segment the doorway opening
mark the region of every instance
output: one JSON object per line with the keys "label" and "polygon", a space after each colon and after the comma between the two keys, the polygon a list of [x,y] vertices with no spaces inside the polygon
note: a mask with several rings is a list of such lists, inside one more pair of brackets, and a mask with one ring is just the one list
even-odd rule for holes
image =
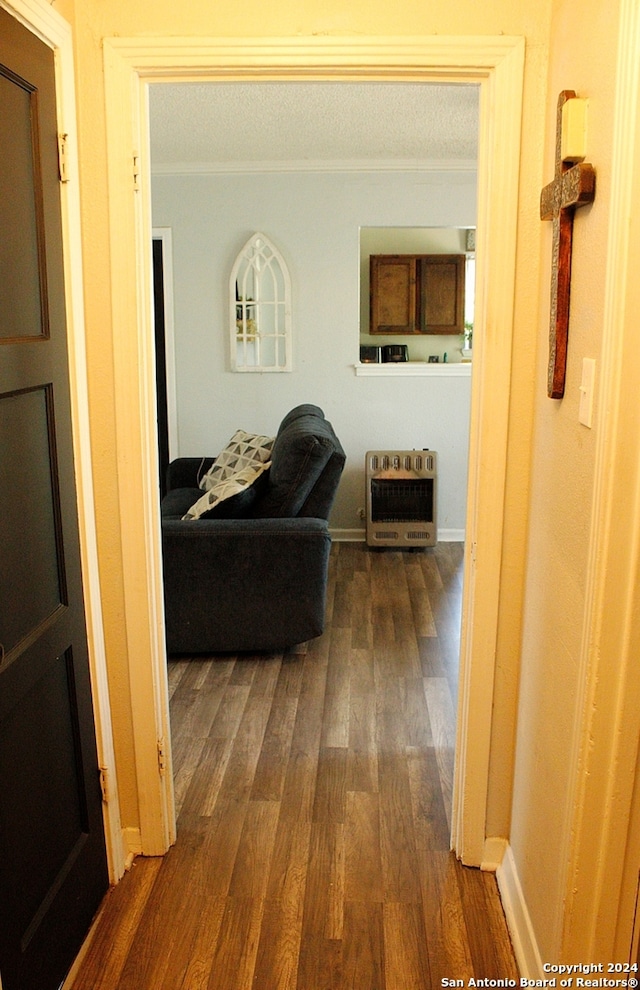
{"label": "doorway opening", "polygon": [[[276,423],[285,410],[268,376],[258,378],[248,396],[244,382],[228,372],[224,327],[228,321],[225,277],[236,246],[250,234],[247,223],[271,233],[296,262],[295,316],[296,386],[299,398],[324,396],[320,403],[334,422],[342,416],[360,423],[343,441],[362,490],[348,491],[341,517],[343,532],[365,499],[364,455],[384,429],[393,434],[395,446],[406,444],[407,422],[417,424],[408,445],[447,449],[442,476],[441,538],[460,540],[464,535],[469,428],[470,377],[442,381],[437,401],[431,395],[433,380],[407,382],[390,422],[389,411],[369,395],[363,396],[352,370],[342,371],[341,339],[351,337],[347,360],[357,360],[362,297],[361,262],[363,232],[377,230],[398,242],[412,232],[433,251],[447,253],[463,244],[467,229],[476,227],[477,180],[478,84],[446,85],[435,83],[210,83],[149,86],[153,225],[172,229],[179,249],[174,258],[182,283],[173,287],[182,322],[174,334],[178,360],[177,404],[184,427],[178,454],[208,456],[220,449],[236,425],[264,432],[270,428],[251,418],[256,409]],[[351,256],[350,271],[318,266],[318,256]],[[450,365],[460,361],[463,341],[461,335],[445,339]],[[176,781],[179,806],[185,781],[184,748],[180,741]],[[381,380],[374,386],[382,399],[396,384]],[[375,143],[369,107],[379,108]],[[332,381],[341,376],[342,401],[333,394]],[[164,343],[158,358],[160,409]],[[325,337],[322,355],[315,349],[314,332]],[[176,132],[175,120],[189,120],[188,132]],[[456,728],[443,716],[452,744]]]}

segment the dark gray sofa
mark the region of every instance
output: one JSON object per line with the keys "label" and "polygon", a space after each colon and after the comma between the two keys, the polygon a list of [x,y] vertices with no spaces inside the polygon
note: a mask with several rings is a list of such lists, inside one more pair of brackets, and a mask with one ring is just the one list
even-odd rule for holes
{"label": "dark gray sofa", "polygon": [[244,497],[234,511],[242,517],[185,519],[181,518],[202,493],[197,481],[213,462],[213,458],[181,458],[169,465],[167,491],[162,503],[162,541],[167,649],[169,654],[208,654],[222,652],[254,652],[280,650],[320,635],[324,629],[327,575],[330,545],[328,518],[346,458],[343,448],[320,408],[306,403],[290,411],[280,424],[271,455],[271,466],[251,492],[251,498]]}

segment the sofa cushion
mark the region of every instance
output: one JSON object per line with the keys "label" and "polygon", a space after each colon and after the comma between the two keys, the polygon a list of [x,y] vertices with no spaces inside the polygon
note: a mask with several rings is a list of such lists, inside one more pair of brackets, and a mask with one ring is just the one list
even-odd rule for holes
{"label": "sofa cushion", "polygon": [[172,489],[166,493],[162,500],[161,509],[162,519],[181,519],[194,503],[201,497],[202,493],[198,487],[181,487]]}
{"label": "sofa cushion", "polygon": [[216,483],[193,503],[181,518],[185,520],[196,520],[206,518],[242,518],[250,515],[250,510],[259,497],[265,485],[270,463],[256,462],[245,467],[238,472]]}
{"label": "sofa cushion", "polygon": [[298,515],[334,452],[336,439],[330,424],[325,420],[322,412],[318,407],[307,404],[298,407],[290,412],[281,423],[271,454],[271,466],[268,489],[251,513],[256,518],[281,517],[294,517]]}
{"label": "sofa cushion", "polygon": [[209,491],[218,483],[242,471],[245,467],[268,462],[271,458],[271,452],[275,438],[245,432],[239,429],[235,432],[225,448],[216,458],[214,463],[199,481],[199,487],[205,491]]}

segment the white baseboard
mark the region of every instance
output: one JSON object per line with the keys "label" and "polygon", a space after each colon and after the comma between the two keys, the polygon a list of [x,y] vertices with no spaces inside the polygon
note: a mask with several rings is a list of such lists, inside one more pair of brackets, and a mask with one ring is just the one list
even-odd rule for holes
{"label": "white baseboard", "polygon": [[[332,539],[336,542],[366,542],[366,529],[361,529],[331,528],[330,532]],[[465,538],[465,529],[438,529],[438,542],[464,542]]]}
{"label": "white baseboard", "polygon": [[365,529],[353,529],[331,528],[330,533],[332,540],[336,542],[366,542],[366,533]]}
{"label": "white baseboard", "polygon": [[501,863],[496,872],[497,881],[517,963],[522,977],[533,980],[540,980],[544,979],[543,962],[538,947],[534,929],[519,879],[515,860],[511,846],[507,843]]}
{"label": "white baseboard", "polygon": [[442,529],[438,528],[438,542],[460,542],[464,543],[465,539],[465,529]]}

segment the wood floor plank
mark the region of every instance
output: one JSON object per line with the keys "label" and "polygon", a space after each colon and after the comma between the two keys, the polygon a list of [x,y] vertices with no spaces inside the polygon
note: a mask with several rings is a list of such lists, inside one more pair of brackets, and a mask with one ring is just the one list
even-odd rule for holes
{"label": "wood floor plank", "polygon": [[250,685],[237,685],[229,683],[224,694],[224,704],[219,706],[208,734],[210,738],[229,739],[234,740],[239,725],[250,693]]}
{"label": "wood floor plank", "polygon": [[347,799],[345,834],[345,899],[349,902],[363,902],[382,903],[384,899],[384,886],[381,853],[379,795],[374,792],[348,792]]}
{"label": "wood floor plank", "polygon": [[229,895],[237,900],[250,900],[262,901],[265,897],[269,877],[277,827],[279,818],[279,803],[271,801],[259,801],[251,800],[248,805],[239,846],[237,851],[229,887]]}
{"label": "wood floor plank", "polygon": [[207,743],[207,738],[197,737],[192,738],[182,746],[177,761],[174,749],[174,797],[176,809],[176,814],[179,818],[186,795],[191,785],[196,769],[201,761],[203,752]]}
{"label": "wood floor plank", "polygon": [[296,990],[298,974],[301,940],[301,921],[293,904],[289,902],[267,901],[264,907],[260,938],[254,973],[254,988],[268,988],[275,990]]}
{"label": "wood floor plank", "polygon": [[[378,750],[378,762],[383,757],[394,753],[403,754],[409,744],[408,730],[402,709],[402,702],[403,690],[400,678],[394,677],[390,678],[381,676],[377,685],[376,700],[376,742]],[[383,771],[379,772],[379,780],[383,780]]]}
{"label": "wood floor plank", "polygon": [[281,805],[281,814],[293,821],[311,821],[314,803],[317,767],[322,729],[321,725],[326,682],[327,662],[323,655],[312,648],[305,658],[302,683],[285,777]]}
{"label": "wood floor plank", "polygon": [[280,990],[292,990],[296,987],[299,955],[302,936],[302,924],[312,826],[309,820],[294,822],[281,818],[279,822],[263,914],[263,918],[255,970],[255,986]]}
{"label": "wood floor plank", "polygon": [[217,942],[216,952],[212,964],[208,984],[208,990],[253,990],[254,984],[253,979],[263,911],[263,902],[250,898],[227,897]]}
{"label": "wood floor plank", "polygon": [[252,800],[280,800],[284,784],[284,779],[294,730],[302,681],[303,663],[289,661],[282,664],[256,769],[252,791]]}
{"label": "wood floor plank", "polygon": [[419,904],[413,903],[386,903],[383,908],[383,923],[385,946],[385,990],[423,990],[434,986],[431,979],[428,954],[424,938],[423,918]]}
{"label": "wood floor plank", "polygon": [[518,978],[494,877],[463,867],[449,850],[463,557],[462,547],[447,544],[414,554],[389,548],[378,553],[361,544],[333,544],[329,568],[326,630],[323,636],[280,653],[175,660],[169,663],[175,790],[179,814],[177,845],[161,860],[136,860],[126,878],[108,895],[87,952],[78,967],[74,990],[432,990],[446,978]]}
{"label": "wood floor plank", "polygon": [[308,935],[322,936],[327,939],[338,939],[342,938],[345,873],[345,847],[344,824],[313,823],[311,828],[302,929],[303,938]]}
{"label": "wood floor plank", "polygon": [[379,759],[380,775],[380,839],[384,897],[386,903],[420,903],[421,899],[415,832],[412,811],[407,761],[403,754],[382,754]]}
{"label": "wood floor plank", "polygon": [[344,823],[346,811],[346,791],[347,753],[346,748],[326,747],[321,747],[319,754],[313,812],[313,822]]}
{"label": "wood floor plank", "polygon": [[411,555],[411,559],[407,561],[405,566],[407,583],[412,610],[413,626],[416,636],[421,637],[436,637],[437,633],[428,592],[426,586],[422,569],[416,559],[416,555]]}
{"label": "wood floor plank", "polygon": [[372,649],[352,647],[349,656],[350,690],[351,697],[364,694],[371,695],[375,693],[376,685],[374,666],[372,662]]}
{"label": "wood floor plank", "polygon": [[350,698],[349,733],[349,744],[347,752],[346,786],[348,791],[357,791],[378,792],[378,752],[376,742],[376,700],[374,692],[358,693],[352,690]]}
{"label": "wood floor plank", "polygon": [[342,980],[336,990],[382,990],[386,987],[385,976],[385,938],[382,903],[348,900],[345,905],[341,972]]}
{"label": "wood floor plank", "polygon": [[343,986],[341,974],[341,952],[342,944],[341,940],[333,940],[316,935],[303,935],[301,945],[296,986],[297,990],[338,990]]}
{"label": "wood floor plank", "polygon": [[419,844],[418,849],[419,858],[425,869],[429,868],[430,858],[433,853],[443,851],[448,852],[450,843],[450,832],[444,794],[439,779],[438,764],[434,748],[423,749],[416,747],[407,749],[408,775],[416,840]]}
{"label": "wood floor plank", "polygon": [[167,677],[169,698],[172,699],[176,689],[180,683],[182,677],[190,667],[190,658],[184,658],[181,660],[177,660],[168,665],[168,673]]}
{"label": "wood floor plank", "polygon": [[227,900],[226,896],[219,896],[205,898],[199,905],[199,913],[191,932],[185,933],[184,940],[187,950],[187,963],[180,983],[174,984],[178,990],[207,990]]}
{"label": "wood floor plank", "polygon": [[351,615],[350,613],[351,647],[355,649],[371,650],[373,640],[372,603],[370,588],[370,571],[365,569],[354,571],[350,590],[351,594],[350,601]]}
{"label": "wood floor plank", "polygon": [[477,870],[468,870],[458,869],[457,876],[461,895],[474,971],[483,974],[486,978],[517,977],[517,970],[503,940],[496,936],[503,928],[505,921],[497,893],[497,883],[495,875]]}
{"label": "wood floor plank", "polygon": [[335,628],[332,632],[332,644],[328,660],[325,700],[322,723],[322,745],[331,748],[348,746],[349,726],[350,674],[349,664],[351,635],[350,629]]}
{"label": "wood floor plank", "polygon": [[342,628],[351,630],[352,600],[352,591],[353,575],[349,571],[345,572],[341,567],[336,578],[332,613],[331,614],[332,627],[335,629]]}
{"label": "wood floor plank", "polygon": [[[421,676],[409,678],[402,678],[399,682],[400,703],[405,730],[406,745],[410,747],[418,747],[422,749],[427,749],[433,745],[433,735],[425,690],[424,681]],[[455,725],[455,717],[451,711],[452,716]]]}
{"label": "wood floor plank", "polygon": [[432,730],[440,781],[448,823],[450,828],[451,809],[453,788],[455,744],[455,715],[448,683],[445,678],[426,678],[423,683]]}
{"label": "wood floor plank", "polygon": [[[419,835],[418,842],[420,853],[424,930],[433,987],[442,986],[442,979],[453,977],[464,980],[466,985],[472,976],[482,976],[474,967],[469,942],[469,935],[458,880],[458,872],[464,869],[448,849],[426,851],[430,841],[430,835],[424,844]],[[426,836],[426,828],[421,838]]]}
{"label": "wood floor plank", "polygon": [[201,818],[211,818],[214,814],[221,787],[233,746],[233,739],[213,737],[206,740],[200,755],[200,760],[192,775],[187,789],[182,799],[178,821],[178,829],[186,829],[190,827],[190,823]]}
{"label": "wood floor plank", "polygon": [[159,872],[165,862],[159,857],[136,860],[117,888],[109,891],[104,901],[80,969],[74,981],[74,990],[110,990],[118,985]]}
{"label": "wood floor plank", "polygon": [[[178,844],[171,849],[165,858],[142,916],[117,985],[122,990],[134,990],[141,987],[163,986],[164,976],[170,964],[176,947],[180,943],[181,933],[175,923],[175,916],[186,918],[193,903],[191,890],[193,876],[201,871],[201,852],[204,842],[204,834],[192,834],[189,842]],[[167,898],[171,898],[173,910],[171,914],[164,909]],[[163,946],[163,952],[158,952],[158,945]]]}
{"label": "wood floor plank", "polygon": [[427,677],[432,676],[445,676],[445,668],[443,663],[441,641],[436,637],[419,637],[418,642],[419,655],[420,655],[423,676]]}
{"label": "wood floor plank", "polygon": [[194,738],[206,738],[216,717],[220,702],[233,668],[230,664],[217,665],[197,663],[194,667],[184,673],[172,697],[172,708],[177,729],[172,733],[172,747],[174,755],[174,765],[180,765],[183,746],[190,747]]}

